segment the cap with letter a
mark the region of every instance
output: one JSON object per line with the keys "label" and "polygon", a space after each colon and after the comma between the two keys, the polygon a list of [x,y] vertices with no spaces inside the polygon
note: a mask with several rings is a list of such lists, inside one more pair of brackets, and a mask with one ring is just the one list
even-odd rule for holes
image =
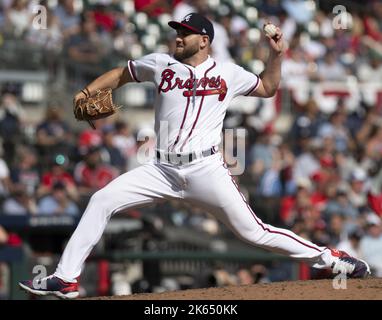
{"label": "cap with letter a", "polygon": [[168,22],[168,25],[172,28],[176,30],[180,28],[184,28],[189,30],[195,33],[208,36],[210,40],[210,43],[212,43],[214,36],[214,29],[211,21],[204,16],[198,13],[190,13],[183,18],[181,22],[173,21]]}

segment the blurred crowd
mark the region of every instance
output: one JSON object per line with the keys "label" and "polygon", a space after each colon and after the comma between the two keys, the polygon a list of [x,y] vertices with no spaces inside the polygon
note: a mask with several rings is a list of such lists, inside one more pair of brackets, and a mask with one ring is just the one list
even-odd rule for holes
{"label": "blurred crowd", "polygon": [[[150,52],[171,52],[175,33],[166,25],[170,17],[179,20],[190,12],[197,11],[207,15],[214,23],[216,41],[212,45],[212,55],[218,60],[232,60],[256,72],[262,72],[267,54],[267,46],[261,32],[264,21],[271,21],[280,26],[288,45],[288,49],[283,69],[285,82],[294,84],[309,80],[313,81],[330,80],[345,80],[351,76],[355,76],[361,81],[381,81],[380,71],[382,67],[380,59],[382,34],[381,29],[382,8],[379,1],[367,0],[362,6],[356,1],[341,1],[285,0],[242,0],[238,1],[220,0],[98,0],[94,1],[78,0],[33,1],[19,0],[1,0],[0,5],[0,44],[5,50],[10,40],[19,40],[27,45],[29,51],[33,48],[43,50],[43,58],[37,62],[54,72],[58,57],[70,62],[67,66],[73,74],[79,66],[83,71],[83,76],[94,76],[94,72],[111,67]],[[336,11],[332,8],[337,4],[341,4],[348,11]]]}
{"label": "blurred crowd", "polygon": [[[333,29],[333,8],[337,1],[271,0],[244,1],[204,0],[90,1],[61,0],[51,1],[1,0],[0,5],[0,52],[10,39],[20,41],[26,46],[38,48],[44,52],[43,66],[55,74],[58,58],[68,61],[68,74],[76,72],[78,66],[83,67],[82,80],[85,84],[100,72],[150,52],[171,52],[174,33],[165,26],[171,17],[179,20],[189,12],[198,11],[207,15],[213,20],[216,34],[211,53],[216,59],[233,61],[257,73],[262,72],[268,53],[268,47],[261,33],[263,22],[269,20],[282,27],[287,47],[282,68],[282,83],[284,87],[295,90],[307,83],[330,81],[370,83],[382,89],[382,3],[378,1],[341,1],[348,11],[337,22],[346,26]],[[320,245],[342,249],[369,262],[375,275],[382,277],[382,101],[363,98],[350,109],[345,97],[337,98],[334,110],[324,109],[321,101],[311,96],[303,100],[293,96],[290,113],[291,125],[283,132],[278,132],[272,121],[262,126],[255,125],[250,114],[228,112],[228,118],[235,117],[237,125],[247,130],[245,169],[245,174],[235,177],[258,215],[267,223],[288,228]],[[59,103],[53,103],[47,107],[44,119],[35,126],[33,134],[25,135],[26,115],[17,86],[3,85],[1,90],[0,121],[1,150],[0,157],[0,211],[2,215],[67,215],[80,216],[91,194],[122,173],[138,166],[137,154],[143,144],[153,149],[155,139],[150,133],[145,141],[137,141],[137,133],[129,124],[114,117],[96,122],[96,130],[88,129],[75,130],[73,124],[64,120],[62,113],[66,107]],[[173,225],[189,227],[214,235],[228,233],[210,214],[172,202],[164,221]],[[40,30],[30,27],[37,15],[30,8],[39,3],[47,8],[47,29]],[[0,228],[0,242],[7,242],[7,231]],[[242,279],[253,277],[247,269],[239,274]]]}

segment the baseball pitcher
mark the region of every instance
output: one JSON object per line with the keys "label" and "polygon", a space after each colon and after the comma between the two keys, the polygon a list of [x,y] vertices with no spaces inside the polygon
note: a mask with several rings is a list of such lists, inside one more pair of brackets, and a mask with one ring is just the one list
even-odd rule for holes
{"label": "baseball pitcher", "polygon": [[[171,55],[159,53],[150,54],[136,60],[129,60],[126,67],[116,68],[100,76],[74,97],[75,116],[81,120],[90,120],[102,117],[94,101],[83,106],[86,99],[99,95],[103,90],[116,89],[130,82],[153,82],[156,88],[155,111],[155,128],[158,139],[155,159],[133,170],[123,174],[93,195],[78,225],[66,247],[54,274],[41,280],[37,286],[32,280],[19,282],[22,289],[37,295],[53,294],[61,298],[75,298],[79,295],[77,279],[81,273],[84,262],[101,237],[110,218],[119,211],[149,204],[165,199],[180,199],[209,211],[241,239],[253,245],[306,262],[316,268],[331,268],[334,273],[345,273],[348,277],[357,278],[364,277],[370,273],[368,263],[354,258],[343,252],[315,245],[290,231],[274,227],[265,223],[257,217],[240,191],[217,148],[220,142],[224,116],[231,100],[240,95],[265,98],[274,96],[280,82],[280,73],[283,50],[282,32],[277,27],[274,36],[267,35],[270,51],[265,70],[258,76],[233,63],[220,63],[209,56],[209,50],[214,38],[214,30],[210,21],[200,14],[190,13],[180,22],[170,21],[168,25],[177,31],[175,54]],[[105,105],[101,106],[105,115],[112,114]]]}

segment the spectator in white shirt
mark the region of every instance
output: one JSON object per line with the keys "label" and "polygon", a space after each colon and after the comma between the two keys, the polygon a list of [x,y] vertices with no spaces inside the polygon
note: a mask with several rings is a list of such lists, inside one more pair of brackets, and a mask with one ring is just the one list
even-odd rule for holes
{"label": "spectator in white shirt", "polygon": [[340,242],[336,247],[337,250],[341,250],[344,251],[350,255],[357,258],[361,258],[362,252],[361,254],[360,242],[363,236],[363,235],[362,231],[358,229],[354,229],[353,231],[349,232],[348,238]]}
{"label": "spectator in white shirt", "polygon": [[361,241],[360,245],[362,254],[362,258],[368,262],[372,270],[372,274],[377,277],[382,277],[382,223],[380,218],[374,213],[370,213],[366,218],[367,226],[367,234]]}
{"label": "spectator in white shirt", "polygon": [[324,61],[318,64],[318,73],[320,80],[325,81],[344,81],[346,78],[346,74],[347,76],[346,70],[342,65],[340,62],[338,62],[336,53],[332,51],[328,51],[324,57]]}
{"label": "spectator in white shirt", "polygon": [[370,61],[367,61],[363,63],[358,67],[357,71],[357,75],[360,81],[365,82],[382,83],[382,58],[374,55],[370,59]]}

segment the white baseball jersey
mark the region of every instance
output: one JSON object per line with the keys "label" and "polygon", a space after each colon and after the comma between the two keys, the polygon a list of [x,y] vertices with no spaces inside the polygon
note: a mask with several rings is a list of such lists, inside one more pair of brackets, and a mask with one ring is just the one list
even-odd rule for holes
{"label": "white baseball jersey", "polygon": [[129,61],[128,66],[133,79],[138,82],[149,81],[155,84],[157,94],[155,102],[155,131],[158,138],[157,149],[166,152],[188,153],[194,151],[201,151],[219,145],[221,138],[221,132],[226,111],[232,99],[240,95],[248,95],[257,89],[261,80],[258,76],[245,70],[239,66],[230,62],[220,63],[209,57],[201,64],[195,67],[180,62],[167,54],[154,53],[133,61]]}

